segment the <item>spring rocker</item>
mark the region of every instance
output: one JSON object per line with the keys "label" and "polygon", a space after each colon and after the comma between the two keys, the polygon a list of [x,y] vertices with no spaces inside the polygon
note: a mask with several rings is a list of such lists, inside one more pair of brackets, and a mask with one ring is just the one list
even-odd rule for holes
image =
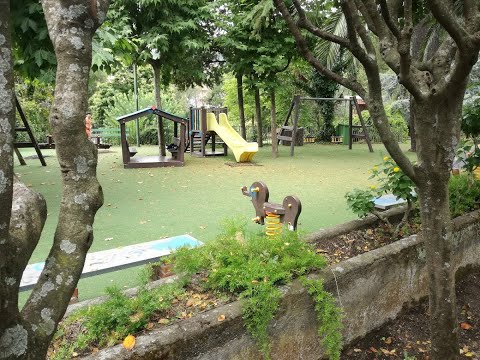
{"label": "spring rocker", "polygon": [[269,191],[267,185],[260,181],[253,183],[248,190],[246,186],[241,188],[243,195],[250,197],[256,212],[256,217],[252,219],[255,222],[262,225],[266,224],[266,236],[274,236],[279,234],[282,232],[283,224],[288,225],[288,230],[292,231],[296,230],[298,218],[302,209],[300,200],[295,196],[286,196],[283,201],[283,204],[280,204],[268,202],[269,196]]}

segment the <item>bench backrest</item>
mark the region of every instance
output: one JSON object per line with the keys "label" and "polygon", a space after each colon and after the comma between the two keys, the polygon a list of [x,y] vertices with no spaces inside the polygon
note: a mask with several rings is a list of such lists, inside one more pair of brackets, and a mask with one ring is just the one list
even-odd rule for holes
{"label": "bench backrest", "polygon": [[[112,137],[120,137],[120,128],[96,128],[91,130],[91,135],[105,138]],[[127,137],[129,134],[129,130],[127,127],[126,131]]]}

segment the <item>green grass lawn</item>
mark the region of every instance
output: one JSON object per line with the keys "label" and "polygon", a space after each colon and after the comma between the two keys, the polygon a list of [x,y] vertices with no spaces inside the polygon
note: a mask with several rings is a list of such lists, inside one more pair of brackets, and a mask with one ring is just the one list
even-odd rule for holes
{"label": "green grass lawn", "polygon": [[[386,152],[382,145],[374,145],[375,153],[369,153],[366,145],[355,145],[353,151],[342,145],[323,145],[309,144],[302,147],[295,147],[295,157],[289,157],[289,147],[280,147],[280,157],[272,160],[270,147],[262,148],[254,159],[257,166],[228,166],[225,162],[234,163],[234,157],[197,158],[186,155],[185,168],[123,169],[120,150],[117,146],[108,151],[100,150],[99,155],[98,177],[104,191],[104,205],[97,214],[94,226],[95,239],[90,251],[94,252],[186,233],[202,241],[210,240],[219,232],[219,225],[223,219],[234,216],[253,218],[255,214],[251,201],[241,193],[241,188],[261,179],[269,186],[271,202],[282,202],[285,195],[297,195],[301,200],[303,209],[299,219],[299,229],[307,233],[335,225],[355,217],[347,208],[344,196],[346,192],[356,187],[365,187],[369,185],[369,170],[382,159]],[[48,203],[48,218],[40,241],[30,261],[34,263],[44,260],[51,246],[58,216],[61,193],[60,173],[54,150],[44,150],[48,167],[42,167],[37,159],[27,159],[27,166],[16,165],[16,171],[23,182],[42,193]],[[115,284],[121,287],[129,287],[136,284],[138,268],[82,279],[78,285],[81,300],[102,294],[105,287]],[[141,146],[137,155],[158,153],[156,146]],[[21,149],[25,157],[34,153],[30,150]],[[251,229],[261,230],[260,226],[252,224]]]}

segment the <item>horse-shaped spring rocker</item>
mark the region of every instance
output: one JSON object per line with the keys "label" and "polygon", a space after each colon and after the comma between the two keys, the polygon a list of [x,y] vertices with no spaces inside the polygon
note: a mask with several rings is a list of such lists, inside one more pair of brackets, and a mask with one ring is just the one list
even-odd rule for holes
{"label": "horse-shaped spring rocker", "polygon": [[295,196],[286,196],[283,201],[283,204],[280,204],[268,202],[269,196],[269,191],[267,185],[261,181],[257,181],[252,184],[248,190],[246,186],[242,187],[242,191],[243,195],[250,197],[256,212],[256,217],[252,219],[255,222],[262,225],[266,224],[266,234],[269,236],[274,236],[280,234],[282,230],[282,224],[286,224],[289,230],[294,231],[297,227],[297,221],[302,209],[300,200]]}

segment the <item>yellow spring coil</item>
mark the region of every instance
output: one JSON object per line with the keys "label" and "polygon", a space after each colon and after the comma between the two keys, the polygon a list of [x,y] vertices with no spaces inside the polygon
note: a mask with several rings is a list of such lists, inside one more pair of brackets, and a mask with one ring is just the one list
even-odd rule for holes
{"label": "yellow spring coil", "polygon": [[266,235],[269,236],[275,236],[281,234],[282,230],[282,225],[280,221],[280,215],[275,214],[267,211],[266,214],[265,222],[266,226]]}

